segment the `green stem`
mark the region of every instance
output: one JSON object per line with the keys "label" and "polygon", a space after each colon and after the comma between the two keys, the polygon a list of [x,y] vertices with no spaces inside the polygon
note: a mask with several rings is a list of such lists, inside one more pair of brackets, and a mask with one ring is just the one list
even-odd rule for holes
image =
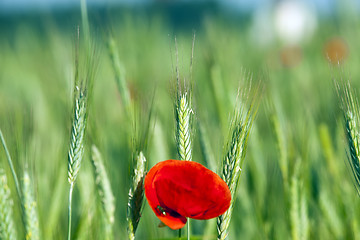
{"label": "green stem", "polygon": [[179,229],[178,234],[178,238],[181,239],[181,229]]}
{"label": "green stem", "polygon": [[20,200],[21,198],[21,194],[19,182],[13,165],[11,157],[9,152],[4,138],[1,129],[0,132],[0,136],[2,144],[4,148],[5,152],[8,162],[9,165],[11,170],[16,187],[17,193]]}
{"label": "green stem", "polygon": [[68,215],[68,240],[72,239],[71,238],[71,227],[72,211],[72,195],[74,184],[75,183],[71,183],[69,193],[69,198]]}
{"label": "green stem", "polygon": [[190,240],[190,234],[191,236],[190,227],[190,218],[188,218],[187,225],[187,240]]}
{"label": "green stem", "polygon": [[81,14],[82,22],[84,30],[84,35],[87,42],[89,39],[90,32],[89,27],[89,23],[87,11],[87,7],[86,0],[80,0]]}

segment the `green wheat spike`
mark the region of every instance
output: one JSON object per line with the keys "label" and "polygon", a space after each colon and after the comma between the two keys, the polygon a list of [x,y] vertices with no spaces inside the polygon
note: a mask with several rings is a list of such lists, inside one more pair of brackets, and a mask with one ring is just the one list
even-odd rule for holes
{"label": "green wheat spike", "polygon": [[226,153],[222,163],[222,170],[221,172],[223,180],[227,183],[231,192],[232,197],[230,206],[228,210],[222,215],[217,218],[217,224],[218,238],[216,239],[222,240],[226,239],[228,234],[228,227],[229,227],[236,195],[238,185],[242,170],[242,166],[245,159],[248,140],[249,135],[254,119],[256,115],[258,104],[257,99],[253,98],[255,99],[251,99],[250,106],[245,115],[245,105],[239,105],[242,103],[238,101],[239,107],[235,112],[230,129],[230,136],[227,143],[226,148]]}
{"label": "green wheat spike", "polygon": [[[68,213],[68,240],[71,240],[71,230],[72,208],[72,195],[74,187],[81,165],[84,155],[84,147],[87,119],[87,109],[89,100],[91,97],[92,89],[97,69],[97,51],[95,45],[90,44],[90,39],[86,39],[84,59],[79,60],[79,42],[77,42],[76,48],[75,69],[74,99],[73,114],[70,142],[70,145],[68,155],[68,182],[70,183]],[[79,41],[80,39],[79,29],[78,28],[77,37]]]}
{"label": "green wheat spike", "polygon": [[7,183],[7,179],[5,173],[2,168],[1,170],[0,168],[0,239],[12,240],[16,240],[17,236],[13,219],[12,207],[13,203],[9,187]]}
{"label": "green wheat spike", "polygon": [[176,108],[176,114],[177,132],[176,137],[178,149],[178,153],[181,160],[186,160],[191,161],[192,159],[192,147],[191,130],[192,110],[188,102],[187,98],[187,94],[185,93],[179,97],[178,102]]}
{"label": "green wheat spike", "polygon": [[71,238],[71,226],[72,204],[72,195],[74,187],[80,168],[81,164],[84,154],[84,138],[86,126],[86,120],[87,116],[86,111],[87,99],[86,95],[83,90],[79,90],[77,97],[75,97],[74,115],[73,120],[71,134],[70,147],[68,155],[68,180],[70,184],[69,195],[69,203],[68,208],[69,215],[68,226],[68,240],[72,239]]}
{"label": "green wheat spike", "polygon": [[24,219],[26,234],[26,240],[36,240],[40,239],[39,222],[38,217],[37,206],[33,193],[33,186],[31,180],[27,171],[24,171],[24,174],[22,184],[22,199]]}
{"label": "green wheat spike", "polygon": [[129,239],[131,240],[135,239],[135,233],[141,216],[142,206],[144,194],[144,187],[145,167],[146,159],[142,152],[140,151],[136,158],[136,167],[134,170],[134,175],[132,180],[132,184],[129,191],[129,196],[127,208],[128,233]]}
{"label": "green wheat spike", "polygon": [[[87,118],[87,108],[88,100],[87,91],[88,83],[82,83],[86,85],[81,87],[75,86],[74,112],[71,132],[70,145],[68,156],[68,182],[70,183],[69,196],[69,225],[68,240],[72,239],[71,238],[71,222],[72,200],[72,195],[77,177],[79,172],[84,155],[84,147]],[[94,77],[91,74],[90,77]]]}
{"label": "green wheat spike", "polygon": [[227,146],[228,151],[223,161],[222,176],[223,180],[227,183],[231,192],[232,197],[231,204],[228,210],[222,215],[218,217],[217,221],[218,239],[226,239],[227,235],[227,230],[230,224],[234,201],[234,198],[237,186],[238,181],[240,177],[241,171],[241,165],[243,148],[246,140],[244,139],[246,130],[238,123],[233,125],[232,130],[232,134],[231,139]]}
{"label": "green wheat spike", "polygon": [[360,158],[359,140],[358,123],[360,122],[358,117],[349,110],[344,116],[345,120],[346,136],[348,141],[349,153],[349,161],[354,178],[356,183],[355,185],[357,189],[357,190],[360,194]]}
{"label": "green wheat spike", "polygon": [[82,93],[80,93],[78,98],[75,101],[74,117],[73,120],[71,135],[70,147],[68,155],[68,180],[71,185],[75,183],[81,164],[84,154],[84,139],[86,124],[86,96]]}
{"label": "green wheat spike", "polygon": [[113,239],[113,226],[115,218],[114,216],[115,212],[115,199],[113,194],[108,176],[106,172],[102,157],[99,151],[95,145],[92,145],[92,163],[94,168],[95,176],[95,180],[102,207],[105,214],[104,224],[105,230],[105,234],[104,239],[108,240]]}
{"label": "green wheat spike", "polygon": [[336,85],[339,98],[340,98],[344,119],[345,125],[345,132],[347,140],[348,146],[348,162],[354,178],[356,190],[360,196],[360,111],[359,104],[354,91],[352,90],[349,82],[340,85],[338,84]]}
{"label": "green wheat spike", "polygon": [[300,204],[300,219],[301,227],[300,238],[301,240],[305,240],[309,239],[309,221],[308,210],[308,206],[306,196],[304,192],[301,193]]}

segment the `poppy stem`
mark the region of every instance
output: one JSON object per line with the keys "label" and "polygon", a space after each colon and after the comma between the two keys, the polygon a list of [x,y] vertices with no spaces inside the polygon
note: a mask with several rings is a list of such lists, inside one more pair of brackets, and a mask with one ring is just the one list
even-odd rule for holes
{"label": "poppy stem", "polygon": [[190,240],[190,234],[191,236],[190,227],[190,218],[188,218],[187,225],[187,240]]}
{"label": "poppy stem", "polygon": [[181,239],[181,229],[179,229],[178,234],[178,238]]}

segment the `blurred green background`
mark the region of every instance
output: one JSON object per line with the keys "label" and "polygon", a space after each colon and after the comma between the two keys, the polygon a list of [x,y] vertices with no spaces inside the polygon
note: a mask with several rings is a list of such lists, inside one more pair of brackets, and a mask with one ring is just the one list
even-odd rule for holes
{"label": "blurred green background", "polygon": [[[121,100],[106,43],[111,32],[115,40],[121,61],[126,71],[126,80],[132,101],[137,102],[141,119],[151,107],[153,111],[148,147],[145,152],[148,169],[159,161],[177,158],[175,139],[175,125],[172,94],[175,77],[175,35],[178,45],[180,74],[182,78],[190,79],[191,46],[194,30],[196,34],[193,68],[195,128],[193,159],[218,172],[224,153],[223,146],[228,136],[231,115],[235,106],[237,90],[252,81],[254,85],[260,83],[263,89],[259,111],[250,135],[247,154],[230,228],[229,239],[360,239],[360,204],[347,163],[343,121],[333,81],[341,78],[350,80],[355,89],[360,89],[360,35],[359,8],[354,1],[336,1],[326,12],[297,1],[292,9],[279,1],[247,9],[237,8],[215,2],[157,2],[153,3],[102,5],[89,4],[89,17],[92,35],[96,43],[99,64],[89,110],[86,152],[74,193],[73,214],[73,236],[77,239],[101,239],[100,207],[95,191],[93,171],[89,159],[89,150],[92,142],[98,146],[104,158],[116,201],[114,239],[126,238],[126,208],[131,175],[132,143],[134,132]],[[58,8],[1,11],[0,20],[0,125],[8,144],[19,178],[25,168],[29,169],[33,180],[43,239],[65,239],[67,232],[67,200],[68,196],[67,165],[72,114],[72,101],[76,26],[82,24],[78,6]],[[146,203],[137,232],[137,239],[167,239],[176,237],[178,233],[167,228],[158,228],[159,221]],[[213,221],[192,221],[192,232],[197,238],[214,239],[216,230]],[[12,179],[10,181],[18,236],[22,236],[21,211]],[[11,176],[2,148],[0,154],[0,167],[6,169],[9,180]],[[204,162],[204,141],[209,156],[213,156],[214,163]]]}

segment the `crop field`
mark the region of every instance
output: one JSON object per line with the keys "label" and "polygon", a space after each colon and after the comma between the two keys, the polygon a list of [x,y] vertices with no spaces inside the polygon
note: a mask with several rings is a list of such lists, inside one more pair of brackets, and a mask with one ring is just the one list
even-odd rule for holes
{"label": "crop field", "polygon": [[[255,30],[251,16],[218,10],[211,5],[202,10],[196,5],[186,14],[186,8],[176,11],[172,8],[139,8],[99,9],[95,8],[28,13],[0,14],[0,239],[254,239],[360,239],[360,110],[357,100],[360,96],[360,12],[342,7],[331,15],[320,16],[313,34],[295,44],[285,44],[278,36],[267,42],[268,32]],[[207,198],[206,194],[213,194],[212,202],[225,202],[225,196],[212,191],[217,185],[200,186],[204,172],[197,164],[189,163],[199,172],[174,179],[166,179],[165,197],[187,207],[174,213],[160,203],[151,208],[148,172],[157,164],[168,159],[189,160],[201,164],[222,178],[231,197],[230,208],[207,220],[190,219],[180,230],[160,221],[157,215],[175,214],[176,221],[192,216],[184,214],[195,204]],[[183,193],[176,187],[187,179],[195,179],[190,192]],[[200,216],[211,216],[207,208]],[[183,171],[180,163],[177,172]]]}

